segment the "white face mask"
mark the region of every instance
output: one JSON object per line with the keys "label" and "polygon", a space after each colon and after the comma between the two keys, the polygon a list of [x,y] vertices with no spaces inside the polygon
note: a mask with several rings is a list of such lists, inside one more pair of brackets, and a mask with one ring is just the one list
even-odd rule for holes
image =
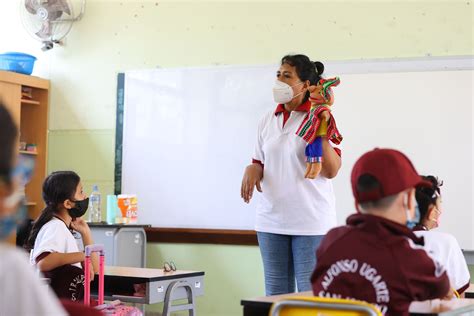
{"label": "white face mask", "polygon": [[293,86],[291,86],[279,80],[276,80],[276,81],[273,88],[273,93],[274,101],[279,104],[285,104],[289,102],[294,98],[304,92],[302,92],[295,95],[293,93],[292,87],[296,86],[300,84],[303,84],[303,82],[298,83]]}

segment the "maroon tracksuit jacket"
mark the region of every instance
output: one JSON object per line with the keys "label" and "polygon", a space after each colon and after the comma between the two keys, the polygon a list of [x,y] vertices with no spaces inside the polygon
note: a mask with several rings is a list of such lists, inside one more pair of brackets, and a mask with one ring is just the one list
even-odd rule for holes
{"label": "maroon tracksuit jacket", "polygon": [[408,309],[411,301],[425,300],[443,297],[449,290],[449,280],[443,267],[432,260],[422,248],[424,241],[412,233],[407,227],[381,217],[369,215],[356,214],[348,217],[346,226],[337,227],[328,232],[317,251],[317,266],[311,277],[313,291],[316,296],[359,299],[377,305],[385,315],[408,315]]}

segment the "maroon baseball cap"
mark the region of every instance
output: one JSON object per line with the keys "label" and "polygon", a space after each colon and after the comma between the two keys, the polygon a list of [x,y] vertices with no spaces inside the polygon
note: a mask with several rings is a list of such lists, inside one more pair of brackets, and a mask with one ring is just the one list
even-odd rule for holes
{"label": "maroon baseball cap", "polygon": [[[432,187],[431,183],[422,179],[415,169],[411,161],[402,152],[392,149],[382,149],[377,148],[364,154],[359,158],[352,169],[351,178],[351,183],[354,197],[357,203],[360,203],[379,200],[385,197],[393,195],[409,188],[413,188],[421,186]],[[362,175],[369,175],[373,177],[380,183],[380,187],[368,192],[357,192],[357,182]]]}

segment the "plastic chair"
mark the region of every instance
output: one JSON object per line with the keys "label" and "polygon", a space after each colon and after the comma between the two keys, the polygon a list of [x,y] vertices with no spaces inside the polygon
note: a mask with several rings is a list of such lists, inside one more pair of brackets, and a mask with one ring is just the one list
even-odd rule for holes
{"label": "plastic chair", "polygon": [[287,298],[274,303],[270,311],[269,316],[306,316],[310,315],[314,316],[316,311],[325,315],[363,316],[382,316],[382,313],[373,305],[365,302],[353,300],[316,297],[294,297],[292,298]]}

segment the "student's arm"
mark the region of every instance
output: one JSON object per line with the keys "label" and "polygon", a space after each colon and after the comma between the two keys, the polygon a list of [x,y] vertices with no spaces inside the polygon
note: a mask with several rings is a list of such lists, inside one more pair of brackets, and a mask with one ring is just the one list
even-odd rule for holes
{"label": "student's arm", "polygon": [[44,253],[39,256],[37,260],[37,266],[41,272],[50,271],[60,266],[68,264],[73,264],[78,263],[84,261],[85,256],[83,252],[65,253],[60,253],[55,252],[51,253]]}
{"label": "student's arm", "polygon": [[[91,260],[93,268],[94,273],[99,273],[99,255],[96,253],[92,253],[91,256]],[[85,246],[94,244],[90,231],[89,229],[89,234],[86,234],[82,236],[84,245],[85,248]]]}
{"label": "student's arm", "polygon": [[323,137],[322,146],[323,144],[323,159],[322,164],[321,175],[329,179],[334,178],[337,174],[341,166],[341,157],[337,154],[336,150],[332,147],[327,138],[328,137]]}
{"label": "student's arm", "polygon": [[[71,227],[75,230],[79,232],[81,234],[84,246],[92,245],[94,243],[90,229],[88,225],[83,219],[79,218],[78,218],[71,222]],[[99,271],[99,258],[97,253],[93,253],[91,256],[91,260],[93,268],[93,272],[96,273],[100,272]]]}
{"label": "student's arm", "polygon": [[449,271],[449,276],[453,287],[458,293],[462,298],[464,295],[465,290],[469,287],[470,283],[470,275],[466,261],[458,242],[455,237],[451,235],[445,234],[448,245],[449,253],[447,257],[446,269]]}
{"label": "student's arm", "polygon": [[397,257],[399,260],[398,265],[401,270],[402,275],[405,276],[406,282],[410,292],[412,295],[411,299],[415,301],[420,301],[441,298],[452,297],[452,291],[449,279],[444,266],[432,259],[422,247],[414,244],[410,239],[404,246],[400,247],[398,256]]}

